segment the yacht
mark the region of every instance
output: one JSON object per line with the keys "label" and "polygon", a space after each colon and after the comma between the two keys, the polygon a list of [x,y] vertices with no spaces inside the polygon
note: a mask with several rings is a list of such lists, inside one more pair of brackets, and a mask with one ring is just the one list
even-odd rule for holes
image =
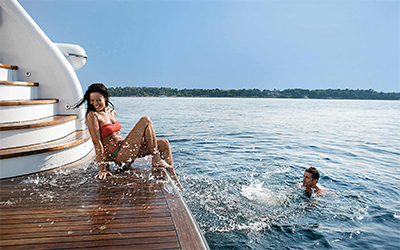
{"label": "yacht", "polygon": [[176,183],[179,183],[174,171],[168,171],[163,168],[135,168],[117,173],[105,180],[100,180],[84,175],[85,170],[89,171],[94,165],[93,145],[85,123],[85,107],[75,109],[71,108],[83,97],[82,88],[75,71],[84,66],[88,58],[84,49],[78,45],[66,43],[53,43],[16,0],[0,0],[0,249],[35,249],[96,248],[111,249],[210,249],[194,218],[184,202]]}

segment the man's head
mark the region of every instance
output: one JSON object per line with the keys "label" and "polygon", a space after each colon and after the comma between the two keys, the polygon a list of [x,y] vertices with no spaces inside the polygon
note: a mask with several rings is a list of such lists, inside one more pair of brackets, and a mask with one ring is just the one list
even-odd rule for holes
{"label": "man's head", "polygon": [[318,182],[319,177],[319,173],[317,169],[314,167],[310,167],[306,169],[303,176],[303,187],[308,188],[314,188]]}

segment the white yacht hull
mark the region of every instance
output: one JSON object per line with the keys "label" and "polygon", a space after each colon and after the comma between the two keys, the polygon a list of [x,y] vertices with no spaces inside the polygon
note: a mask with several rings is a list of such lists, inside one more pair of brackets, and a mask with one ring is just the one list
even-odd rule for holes
{"label": "white yacht hull", "polygon": [[83,66],[87,57],[84,50],[79,45],[59,44],[54,44],[28,14],[16,0],[0,0],[0,15],[1,19],[0,32],[0,63],[0,178],[6,178],[33,173],[63,166],[79,160],[87,155],[94,148],[85,124],[85,112],[83,108],[71,109],[71,106],[83,97],[83,92],[77,76],[74,70]]}

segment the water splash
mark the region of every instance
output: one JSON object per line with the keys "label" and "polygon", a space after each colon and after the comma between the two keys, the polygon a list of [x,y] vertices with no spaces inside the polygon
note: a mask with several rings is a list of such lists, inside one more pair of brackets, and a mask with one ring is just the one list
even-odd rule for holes
{"label": "water splash", "polygon": [[46,177],[38,175],[31,175],[33,176],[28,176],[28,178],[22,180],[21,183],[26,184],[30,184],[37,185],[42,184],[47,182],[49,180]]}
{"label": "water splash", "polygon": [[264,186],[264,182],[257,179],[254,179],[253,172],[251,175],[250,184],[246,186],[247,185],[243,185],[241,188],[241,195],[251,201],[254,201],[266,204],[267,205],[278,205],[282,204],[282,202],[286,200],[287,196],[285,195],[287,195],[285,191],[274,190],[270,187],[268,187]]}
{"label": "water splash", "polygon": [[0,202],[0,205],[9,206],[16,204],[21,201],[21,199],[17,201],[18,200],[12,199],[9,200]]}

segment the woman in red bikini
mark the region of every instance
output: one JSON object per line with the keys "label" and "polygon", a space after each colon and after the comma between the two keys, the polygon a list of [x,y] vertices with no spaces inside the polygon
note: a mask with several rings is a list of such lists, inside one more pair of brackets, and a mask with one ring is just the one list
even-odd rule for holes
{"label": "woman in red bikini", "polygon": [[109,167],[110,160],[121,166],[128,166],[133,163],[136,158],[148,155],[152,155],[152,165],[155,167],[164,167],[168,169],[173,169],[173,164],[172,155],[169,142],[165,139],[157,139],[150,118],[146,116],[141,118],[124,140],[120,133],[121,125],[116,119],[116,111],[112,108],[108,107],[109,105],[113,106],[108,99],[109,95],[106,87],[100,83],[91,84],[85,94],[84,97],[75,107],[79,107],[85,102],[87,102],[86,122],[95,148],[96,158],[99,168],[99,172],[95,177],[101,179],[105,179],[107,175],[111,175]]}

